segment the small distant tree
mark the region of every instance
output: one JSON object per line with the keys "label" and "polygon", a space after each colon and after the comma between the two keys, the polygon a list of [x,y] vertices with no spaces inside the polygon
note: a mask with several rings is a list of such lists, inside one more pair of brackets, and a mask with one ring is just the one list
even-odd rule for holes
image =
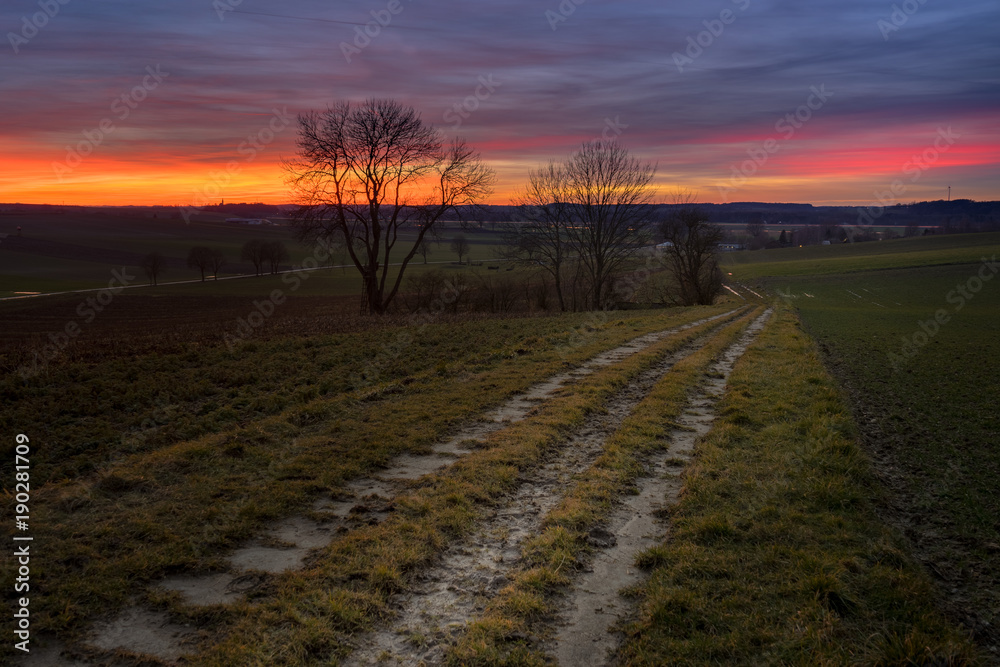
{"label": "small distant tree", "polygon": [[158,284],[158,278],[165,272],[166,262],[165,257],[160,253],[155,251],[148,254],[142,258],[140,265],[142,269],[146,274],[150,284],[154,286]]}
{"label": "small distant tree", "polygon": [[778,241],[780,245],[785,246],[789,244],[787,232],[784,230],[782,230],[779,237]]}
{"label": "small distant tree", "polygon": [[195,246],[190,249],[186,262],[188,267],[196,269],[200,271],[202,283],[205,281],[206,272],[213,266],[213,249],[205,246]]}
{"label": "small distant tree", "polygon": [[260,276],[266,260],[266,242],[258,239],[253,239],[248,241],[242,246],[241,253],[241,259],[253,263],[256,275]]}
{"label": "small distant tree", "polygon": [[423,264],[427,265],[427,258],[430,251],[430,243],[426,237],[423,237],[418,244],[417,249],[418,254],[420,254],[423,260]]}
{"label": "small distant tree", "polygon": [[766,244],[768,239],[765,233],[765,224],[761,214],[755,213],[747,223],[745,228],[748,238],[747,246],[750,250],[763,248]]}
{"label": "small distant tree", "polygon": [[463,234],[459,234],[451,240],[451,250],[457,254],[459,259],[459,264],[463,263],[463,258],[469,251],[469,243]]}
{"label": "small distant tree", "polygon": [[579,256],[579,249],[573,246],[570,199],[568,176],[564,166],[551,161],[547,166],[529,171],[527,185],[512,199],[522,223],[513,226],[505,233],[499,251],[500,257],[531,266],[539,266],[551,275],[560,311],[567,310],[562,281],[564,268],[572,256]]}
{"label": "small distant tree", "polygon": [[665,249],[668,260],[668,269],[673,277],[679,293],[671,300],[679,305],[711,305],[722,289],[722,276],[716,258],[717,247],[724,235],[718,226],[710,224],[706,214],[692,205],[675,210],[661,225],[661,234],[669,244]]}
{"label": "small distant tree", "polygon": [[280,269],[280,263],[289,261],[289,253],[284,243],[280,241],[275,240],[263,242],[262,251],[263,260],[269,266],[271,274],[276,274]]}
{"label": "small distant tree", "polygon": [[210,263],[213,273],[214,280],[218,280],[218,275],[226,262],[223,252],[220,248],[212,248],[211,250]]}

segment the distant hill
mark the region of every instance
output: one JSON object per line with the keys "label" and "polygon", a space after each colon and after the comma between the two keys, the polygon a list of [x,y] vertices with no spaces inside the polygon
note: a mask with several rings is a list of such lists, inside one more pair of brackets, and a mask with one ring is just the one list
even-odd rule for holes
{"label": "distant hill", "polygon": [[[858,206],[818,206],[800,203],[739,202],[721,204],[695,204],[707,213],[712,222],[738,224],[760,221],[767,225],[793,227],[811,225],[834,226],[853,226],[862,225],[937,228],[944,232],[968,232],[1000,230],[1000,201],[977,202],[966,198],[952,201],[939,200],[895,205],[880,211],[872,211],[867,223],[862,216],[866,209]],[[0,205],[0,217],[30,214],[101,213],[163,219],[180,219],[182,208],[169,206],[85,207],[13,203]],[[251,218],[287,218],[296,208],[293,204],[278,205],[241,202],[206,206],[199,209],[199,214]],[[508,222],[521,220],[517,207],[506,205],[460,206],[456,212],[450,212],[442,218],[448,221]],[[679,205],[660,204],[655,207],[662,216]]]}

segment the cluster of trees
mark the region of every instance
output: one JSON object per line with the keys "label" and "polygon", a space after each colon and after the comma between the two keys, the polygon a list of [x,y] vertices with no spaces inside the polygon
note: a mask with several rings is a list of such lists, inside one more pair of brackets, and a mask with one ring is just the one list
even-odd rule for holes
{"label": "cluster of trees", "polygon": [[202,283],[206,277],[207,271],[211,273],[217,281],[219,272],[226,262],[222,249],[203,246],[191,247],[186,263],[189,268],[194,268],[200,271]]}
{"label": "cluster of trees", "polygon": [[[371,314],[385,313],[399,292],[407,266],[419,252],[426,264],[428,242],[438,221],[459,218],[491,193],[496,174],[460,138],[446,145],[432,127],[424,124],[415,111],[392,100],[372,99],[356,105],[343,102],[323,112],[313,112],[299,117],[298,157],[286,165],[287,181],[300,205],[292,221],[301,241],[319,241],[344,248],[362,278],[365,308]],[[669,247],[667,269],[676,273],[677,303],[710,303],[721,284],[714,260],[714,230],[696,210],[686,208],[664,221],[656,221],[652,201],[655,166],[636,160],[616,141],[598,140],[584,144],[568,161],[533,171],[515,203],[521,217],[529,221],[506,239],[504,255],[520,264],[540,268],[550,282],[559,308],[608,308],[619,298],[614,288],[616,278],[629,270],[639,250],[655,238],[657,227],[676,241]],[[499,285],[509,279],[496,275],[488,278],[499,287],[489,291],[495,307],[507,307]],[[450,245],[461,261],[468,254],[468,242],[460,234]],[[583,284],[585,293],[579,303],[567,297]],[[407,226],[416,230],[415,238],[404,239],[399,232]],[[414,298],[430,289],[417,283]],[[400,264],[391,268],[390,255]]]}
{"label": "cluster of trees", "polygon": [[258,277],[267,271],[275,275],[280,269],[281,264],[289,260],[289,253],[284,243],[276,240],[268,241],[254,239],[246,242],[241,248],[241,260],[250,261],[254,266],[255,272]]}
{"label": "cluster of trees", "polygon": [[[284,243],[276,240],[268,241],[254,239],[246,242],[241,249],[241,259],[252,263],[258,276],[268,271],[272,274],[279,272],[281,264],[289,260],[289,253]],[[191,248],[186,259],[186,266],[199,271],[203,283],[210,274],[216,281],[221,270],[227,263],[223,250],[217,247],[196,246]],[[140,262],[140,266],[151,285],[157,285],[160,278],[166,272],[168,260],[162,253],[155,251],[144,256]]]}

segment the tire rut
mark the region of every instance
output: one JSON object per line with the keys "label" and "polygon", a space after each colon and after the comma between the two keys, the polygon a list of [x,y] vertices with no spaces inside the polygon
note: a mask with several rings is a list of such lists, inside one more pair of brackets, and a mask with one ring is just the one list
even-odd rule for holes
{"label": "tire rut", "polygon": [[356,650],[342,663],[351,666],[369,665],[384,661],[388,663],[434,665],[443,662],[445,652],[470,619],[483,610],[483,602],[506,584],[508,572],[518,565],[523,540],[538,533],[545,517],[559,502],[575,476],[587,469],[602,453],[605,441],[678,361],[700,349],[719,331],[717,327],[676,352],[670,353],[617,392],[605,405],[605,412],[590,415],[549,460],[524,476],[519,487],[473,536],[447,548],[438,563],[417,577],[415,589],[399,597],[397,617],[392,625],[356,640]]}
{"label": "tire rut", "polygon": [[724,394],[728,378],[735,364],[766,324],[772,312],[770,308],[754,320],[743,333],[709,368],[708,377],[691,395],[677,422],[682,427],[670,433],[670,445],[648,461],[647,476],[636,481],[638,494],[625,497],[620,506],[608,519],[606,531],[614,537],[604,542],[611,546],[599,550],[568,593],[556,623],[558,628],[556,638],[543,648],[561,664],[585,667],[616,664],[613,653],[622,637],[609,631],[632,612],[632,607],[620,594],[621,590],[640,583],[645,577],[635,564],[636,556],[643,550],[661,543],[668,531],[668,521],[663,518],[663,510],[677,503],[683,486],[683,470],[693,455],[697,440],[709,432],[716,417],[715,406]]}
{"label": "tire rut", "polygon": [[[373,476],[352,480],[335,496],[325,496],[316,500],[311,507],[313,517],[298,515],[273,523],[260,536],[229,554],[229,571],[174,575],[152,585],[181,595],[185,604],[199,606],[232,604],[264,582],[268,576],[301,568],[312,551],[328,545],[339,536],[356,527],[380,522],[388,516],[392,498],[412,480],[444,469],[472,450],[489,435],[524,419],[568,384],[588,376],[602,368],[616,364],[669,336],[718,320],[727,321],[745,308],[735,309],[664,330],[641,335],[619,346],[596,355],[573,369],[559,373],[512,397],[502,405],[435,446],[427,455],[404,454],[393,460],[390,466]],[[117,616],[95,624],[85,645],[106,651],[123,650],[140,655],[148,655],[172,665],[181,654],[188,653],[196,634],[195,628],[171,625],[161,613],[137,603],[122,610]],[[78,665],[82,663],[57,659],[49,664]],[[57,653],[62,653],[64,647],[53,641]]]}

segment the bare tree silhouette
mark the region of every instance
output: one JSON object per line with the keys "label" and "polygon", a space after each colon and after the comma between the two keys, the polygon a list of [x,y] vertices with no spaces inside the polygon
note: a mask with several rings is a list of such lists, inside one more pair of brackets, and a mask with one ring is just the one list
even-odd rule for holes
{"label": "bare tree silhouette", "polygon": [[[424,124],[414,109],[386,99],[370,99],[358,105],[342,102],[322,113],[313,112],[299,117],[299,158],[286,164],[287,179],[300,206],[293,223],[301,239],[341,240],[362,277],[367,312],[383,314],[398,292],[405,270],[417,252],[421,241],[447,212],[462,205],[477,203],[490,193],[496,176],[461,139],[444,146],[431,126]],[[415,238],[402,240],[399,232],[409,226],[415,230]],[[400,264],[391,275],[391,262]]]}

